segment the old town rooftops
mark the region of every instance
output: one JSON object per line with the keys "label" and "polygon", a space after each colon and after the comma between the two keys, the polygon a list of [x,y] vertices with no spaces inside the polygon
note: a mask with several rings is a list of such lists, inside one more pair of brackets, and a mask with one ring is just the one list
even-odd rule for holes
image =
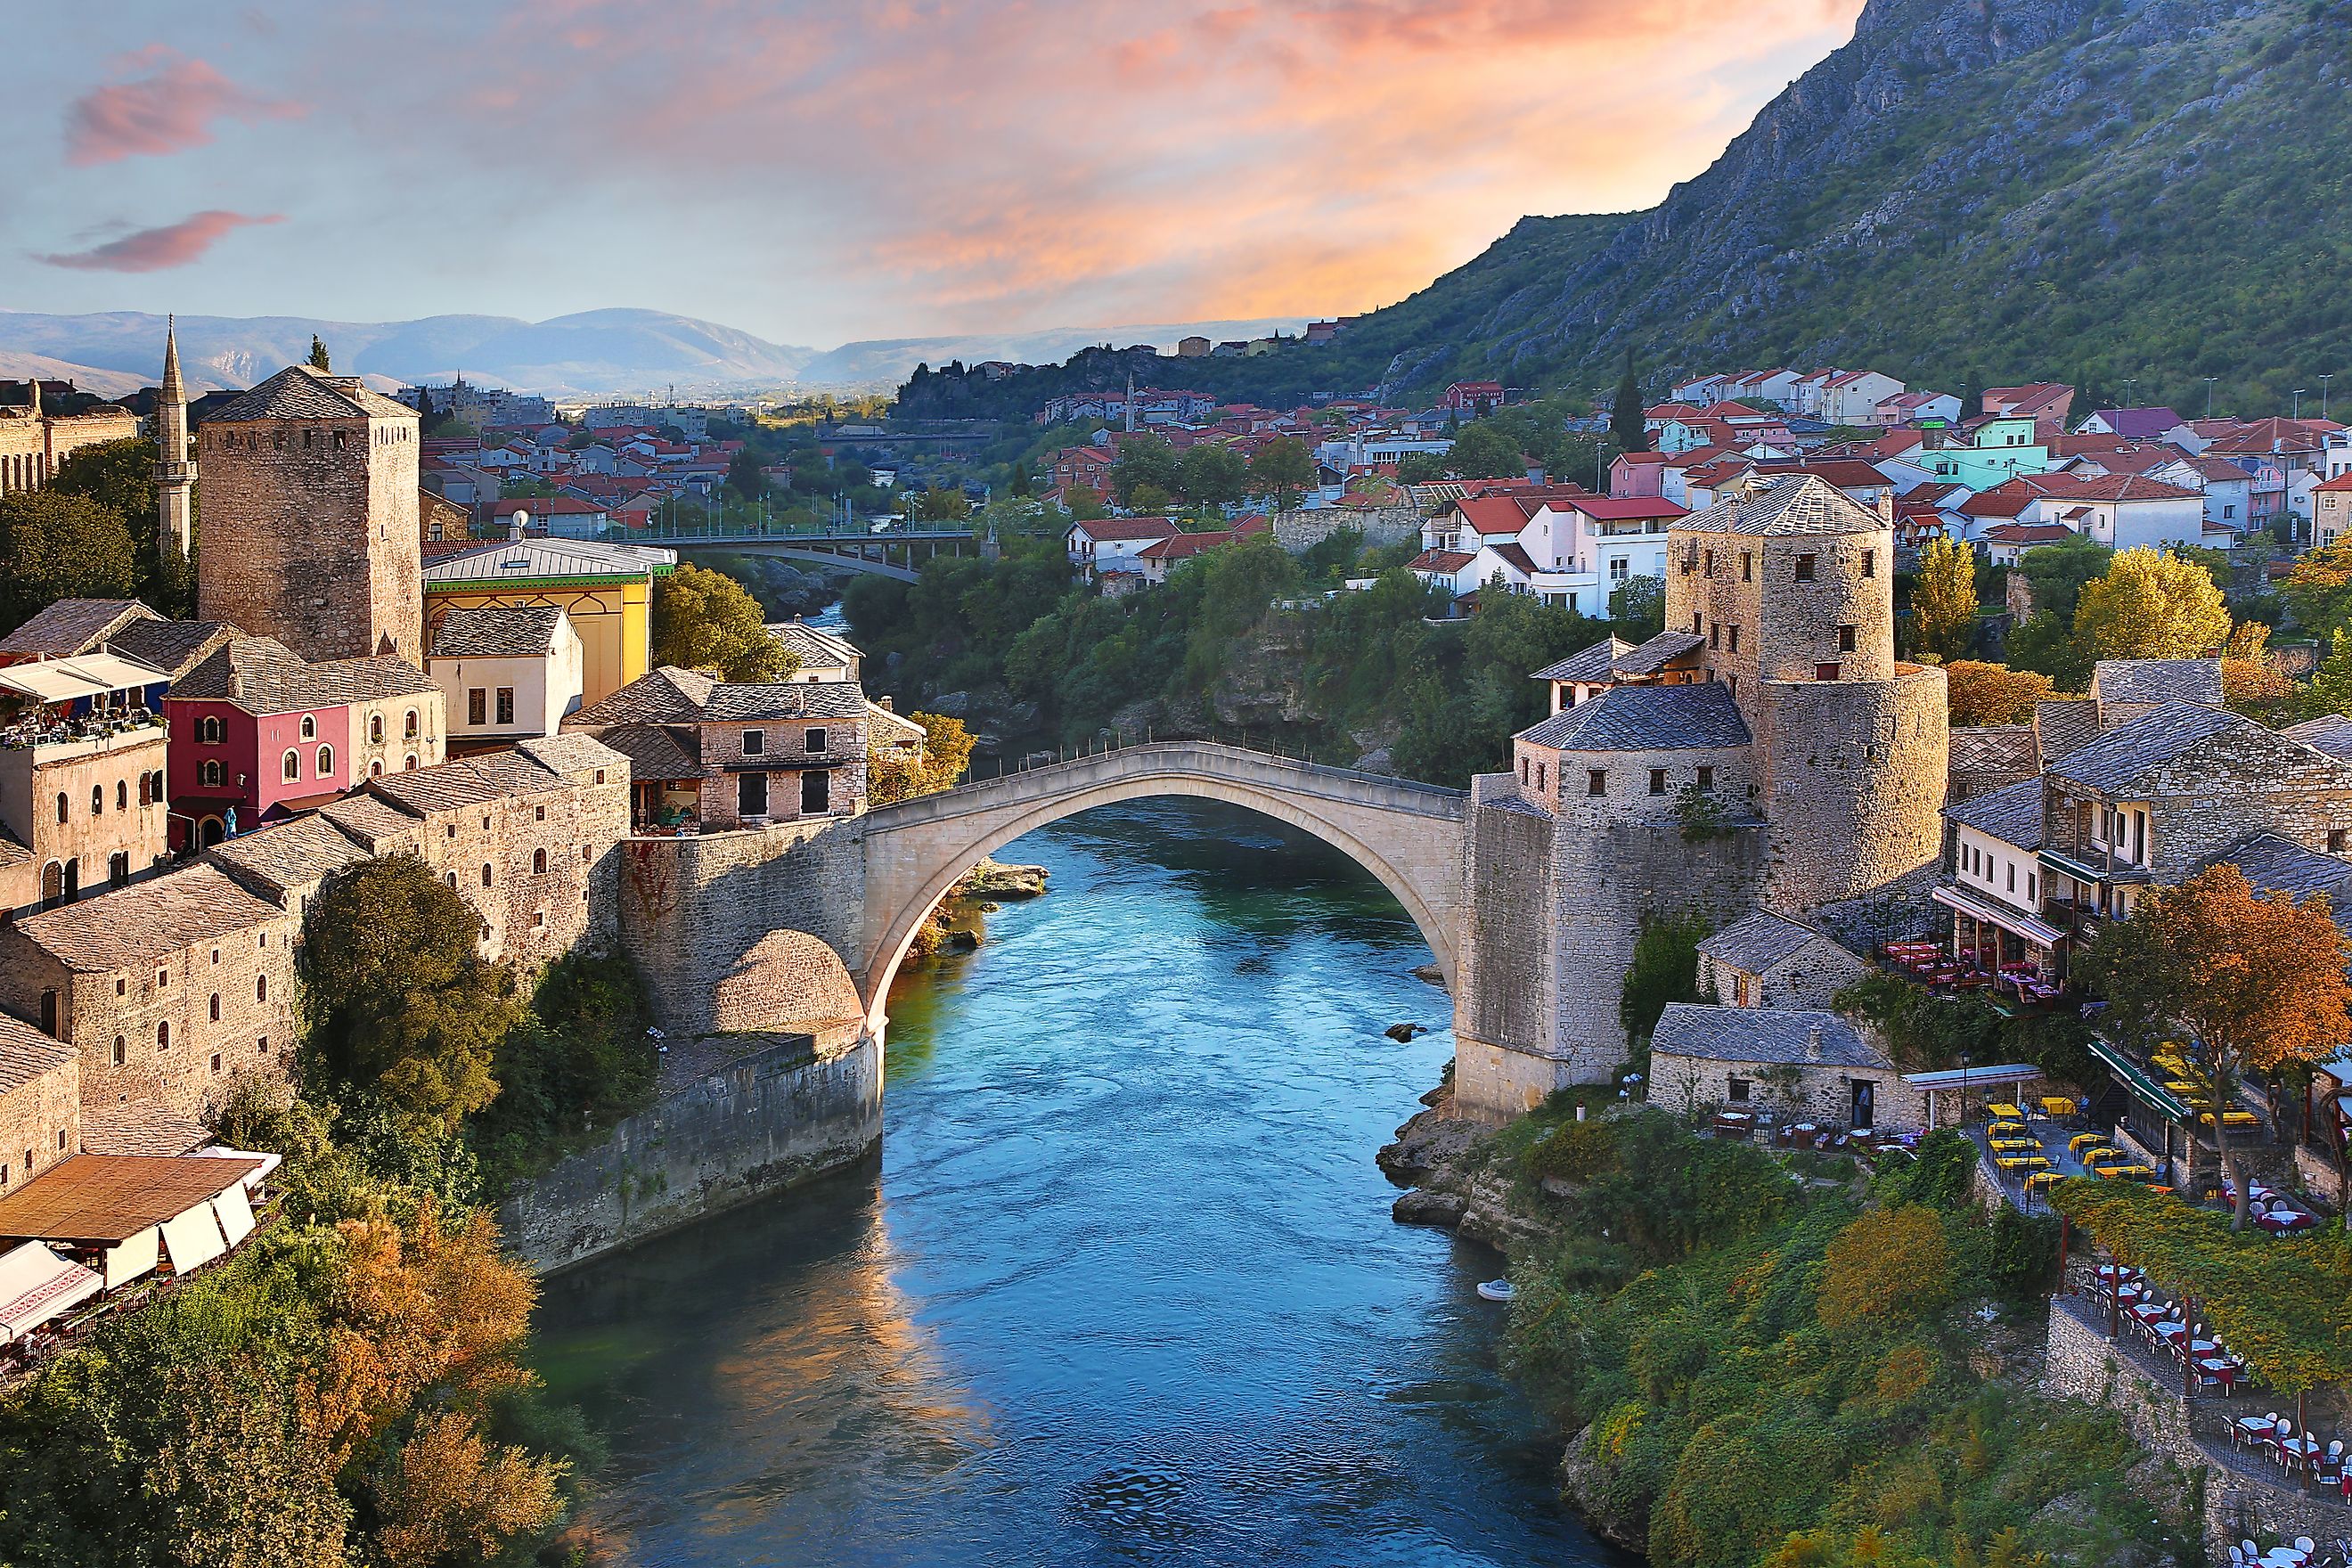
{"label": "old town rooftops", "polygon": [[87,1154],[167,1156],[184,1155],[209,1142],[212,1134],[200,1121],[178,1113],[160,1100],[148,1099],[88,1108],[81,1112],[80,1150]]}
{"label": "old town rooftops", "polygon": [[0,1199],[0,1237],[93,1244],[118,1243],[215,1197],[265,1167],[259,1157],[207,1159],[80,1153],[48,1170],[41,1178]]}
{"label": "old town rooftops", "polygon": [[259,887],[268,896],[281,900],[295,889],[311,886],[334,872],[370,857],[368,849],[328,816],[314,814],[225,840],[206,852],[206,857],[241,881]]}
{"label": "old town rooftops", "polygon": [[1889,527],[1874,511],[1864,508],[1825,479],[1808,474],[1784,477],[1759,475],[1750,487],[1740,488],[1707,508],[1673,524],[1675,531],[1715,532],[1747,536],[1822,535],[1877,532]]}
{"label": "old town rooftops", "polygon": [[1943,815],[1953,823],[1982,833],[2029,852],[2040,848],[2043,821],[2043,788],[2040,777],[2018,782],[1944,808]]}
{"label": "old town rooftops", "polygon": [[2284,735],[2301,742],[2340,760],[2352,760],[2352,719],[2341,715],[2328,714],[2291,726],[2281,731]]}
{"label": "old town rooftops", "polygon": [[1613,636],[1566,659],[1534,673],[1532,679],[1562,682],[1608,683],[1611,679],[1613,664],[1618,658],[1632,653],[1635,646]]}
{"label": "old town rooftops", "polygon": [[130,887],[18,918],[16,929],[28,941],[76,973],[108,973],[152,961],[196,943],[247,930],[282,917],[281,910],[242,888],[215,866],[202,863]]}
{"label": "old town rooftops", "polygon": [[1724,685],[1707,682],[1673,686],[1616,686],[1550,717],[1517,737],[1528,743],[1570,752],[1597,752],[1715,749],[1742,746],[1750,743],[1750,732]]}
{"label": "old town rooftops", "polygon": [[702,774],[698,732],[689,726],[666,726],[652,724],[614,724],[596,731],[596,739],[628,759],[633,781],[672,781],[699,778]]}
{"label": "old town rooftops", "polygon": [[48,658],[68,657],[91,652],[130,624],[141,620],[162,620],[157,614],[137,599],[68,598],[51,604],[0,639],[0,656]]}
{"label": "old town rooftops", "polygon": [[732,722],[814,719],[851,720],[863,718],[866,703],[861,689],[854,682],[839,681],[723,685],[713,688],[702,716],[707,722]]}
{"label": "old town rooftops", "polygon": [[224,645],[244,634],[236,626],[226,621],[178,621],[160,619],[134,619],[106,639],[108,647],[160,670],[175,681],[184,678],[194,665]]}
{"label": "old town rooftops", "polygon": [[1821,934],[1807,926],[1760,908],[1697,943],[1696,952],[1751,975],[1759,973],[1796,952]]}
{"label": "old town rooftops", "polygon": [[433,636],[428,654],[434,658],[534,658],[545,655],[552,647],[564,612],[556,606],[488,606],[450,609]]}
{"label": "old town rooftops", "polygon": [[203,425],[279,420],[319,420],[365,417],[416,420],[417,410],[369,389],[357,376],[335,376],[306,364],[295,364],[269,377],[230,403],[205,415]]}
{"label": "old town rooftops", "polygon": [[1714,1060],[1886,1069],[1891,1065],[1885,1056],[1866,1043],[1853,1026],[1833,1012],[1722,1006],[1678,1003],[1667,1005],[1652,1037],[1652,1053]]}
{"label": "old town rooftops", "polygon": [[630,578],[668,574],[677,566],[677,552],[665,548],[567,539],[547,538],[488,543],[440,557],[424,567],[422,576],[426,593],[479,591],[517,584],[596,578]]}
{"label": "old town rooftops", "polygon": [[565,717],[564,725],[571,729],[583,729],[604,724],[678,722],[698,720],[718,679],[695,670],[667,665],[658,667],[612,693],[603,700]]}
{"label": "old town rooftops", "polygon": [[382,656],[310,663],[272,637],[234,637],[198,662],[173,689],[172,699],[226,701],[255,714],[274,714],[430,693],[437,689],[422,673],[400,658]]}
{"label": "old town rooftops", "polygon": [[797,619],[768,624],[767,631],[800,657],[802,671],[837,668],[846,670],[856,668],[862,657],[859,650],[846,639]]}
{"label": "old town rooftops", "polygon": [[2226,730],[2271,734],[2263,726],[2227,710],[2183,702],[2166,702],[2147,713],[2094,738],[2052,764],[2046,774],[2107,794],[2134,793],[2151,772]]}
{"label": "old town rooftops", "polygon": [[2279,835],[2266,832],[2257,834],[2215,858],[2208,864],[2233,863],[2257,891],[2285,893],[2297,901],[2316,892],[2329,896],[2332,911],[2339,926],[2352,921],[2352,862],[2301,846]]}
{"label": "old town rooftops", "polygon": [[1614,674],[1637,677],[1657,674],[1675,660],[1695,653],[1705,646],[1705,638],[1696,633],[1665,631],[1619,655],[1610,666]]}
{"label": "old town rooftops", "polygon": [[15,1018],[0,1013],[0,1095],[14,1091],[45,1074],[63,1067],[75,1059],[74,1048]]}
{"label": "old town rooftops", "polygon": [[2218,658],[2188,659],[2108,659],[2095,663],[2090,693],[2102,703],[2182,701],[2217,708],[2224,704],[2221,662]]}

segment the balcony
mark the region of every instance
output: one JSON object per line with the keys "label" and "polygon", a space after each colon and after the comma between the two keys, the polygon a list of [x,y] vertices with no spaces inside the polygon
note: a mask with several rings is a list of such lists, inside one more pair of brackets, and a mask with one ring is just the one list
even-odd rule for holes
{"label": "balcony", "polygon": [[165,727],[163,716],[142,707],[115,712],[63,720],[35,714],[0,730],[0,751],[31,751],[38,763],[110,750],[119,744],[136,744],[162,739]]}

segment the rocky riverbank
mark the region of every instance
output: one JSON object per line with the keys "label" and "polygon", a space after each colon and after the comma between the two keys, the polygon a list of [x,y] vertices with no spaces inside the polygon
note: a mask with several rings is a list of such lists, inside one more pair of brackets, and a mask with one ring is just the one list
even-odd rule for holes
{"label": "rocky riverbank", "polygon": [[1047,889],[1048,869],[1043,866],[1006,864],[990,858],[982,860],[944,896],[917,932],[907,956],[917,960],[949,948],[970,950],[979,947],[986,937],[984,917],[997,909],[1003,900],[1021,900],[1042,896]]}

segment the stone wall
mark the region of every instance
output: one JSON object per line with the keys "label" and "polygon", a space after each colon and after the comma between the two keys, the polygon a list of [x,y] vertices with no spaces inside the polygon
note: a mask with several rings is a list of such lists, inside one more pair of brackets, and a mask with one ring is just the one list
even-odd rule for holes
{"label": "stone wall", "polygon": [[1745,975],[1722,960],[1703,954],[1699,963],[1702,995],[1711,990],[1717,1001],[1732,1005],[1790,1009],[1829,1009],[1836,994],[1867,974],[1870,966],[1853,953],[1827,938],[1816,938],[1759,973]]}
{"label": "stone wall", "polygon": [[[2147,848],[2154,881],[2169,886],[2192,875],[2207,858],[2259,831],[2274,832],[2307,848],[2327,852],[2332,833],[2352,831],[2352,766],[2251,723],[2224,730],[2153,771]],[[2046,793],[2044,842],[2052,849],[2099,864],[2105,851],[2092,847],[2088,829],[2105,798],[2099,792],[2053,777]]]}
{"label": "stone wall", "polygon": [[877,1144],[881,1130],[881,1047],[869,1036],[859,1036],[845,1049],[822,1056],[809,1035],[743,1037],[757,1047],[620,1123],[604,1144],[565,1160],[509,1194],[500,1210],[507,1243],[526,1262],[541,1272],[560,1268],[741,1205],[856,1162]]}
{"label": "stone wall", "polygon": [[1948,729],[1946,677],[1937,668],[1904,667],[1892,680],[1770,683],[1761,711],[1765,728],[1758,734],[1764,815],[1772,823],[1769,902],[1777,910],[1798,913],[1863,894],[1940,857],[1943,847],[1942,806],[1948,774]]}
{"label": "stone wall", "polygon": [[[1904,1082],[1900,1071],[1891,1065],[1879,1069],[1827,1065],[1791,1066],[1776,1074],[1774,1064],[1729,1062],[1654,1051],[1647,1086],[1648,1100],[1679,1115],[1706,1114],[1721,1108],[1774,1108],[1787,1120],[1806,1120],[1843,1128],[1853,1121],[1853,1081],[1858,1079],[1873,1084],[1874,1124],[1879,1130],[1899,1131],[1926,1129],[1927,1095]],[[1745,1099],[1736,1099],[1729,1090],[1733,1078],[1749,1085]]]}
{"label": "stone wall", "polygon": [[1362,533],[1366,547],[1382,547],[1417,537],[1423,521],[1419,511],[1409,503],[1366,511],[1335,508],[1276,514],[1272,524],[1276,541],[1290,553],[1301,553],[1334,534],[1353,530]]}
{"label": "stone wall", "polygon": [[[13,1088],[0,1089],[0,1195],[79,1151],[79,1058],[68,1052],[54,1066],[30,1075]],[[0,1034],[0,1056],[10,1049],[4,1034]]]}
{"label": "stone wall", "polygon": [[710,986],[772,930],[803,930],[827,942],[854,973],[859,966],[865,888],[864,817],[780,823],[766,828],[671,838],[626,838],[617,847],[620,941],[645,976],[660,1026],[674,1036],[698,1036],[714,1028]]}

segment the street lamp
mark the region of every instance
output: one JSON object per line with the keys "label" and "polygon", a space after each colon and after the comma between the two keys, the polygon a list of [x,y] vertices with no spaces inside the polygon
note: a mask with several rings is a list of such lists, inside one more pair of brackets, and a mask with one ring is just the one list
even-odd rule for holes
{"label": "street lamp", "polygon": [[1963,1125],[1969,1119],[1971,1109],[1968,1073],[1971,1061],[1971,1055],[1964,1050],[1959,1056],[1963,1079],[1962,1088],[1963,1093],[1961,1118]]}
{"label": "street lamp", "polygon": [[2294,411],[2293,416],[2295,420],[2300,421],[2300,397],[2305,394],[2306,389],[2296,388],[2291,392],[2294,401],[2293,405]]}
{"label": "street lamp", "polygon": [[2204,378],[2208,384],[2208,399],[2205,416],[2210,421],[2212,417],[2214,387],[2219,377],[2209,375]]}
{"label": "street lamp", "polygon": [[2318,379],[2322,382],[2321,393],[2323,403],[2322,417],[2325,421],[2328,416],[2328,384],[2332,379],[2334,373],[2323,373]]}

